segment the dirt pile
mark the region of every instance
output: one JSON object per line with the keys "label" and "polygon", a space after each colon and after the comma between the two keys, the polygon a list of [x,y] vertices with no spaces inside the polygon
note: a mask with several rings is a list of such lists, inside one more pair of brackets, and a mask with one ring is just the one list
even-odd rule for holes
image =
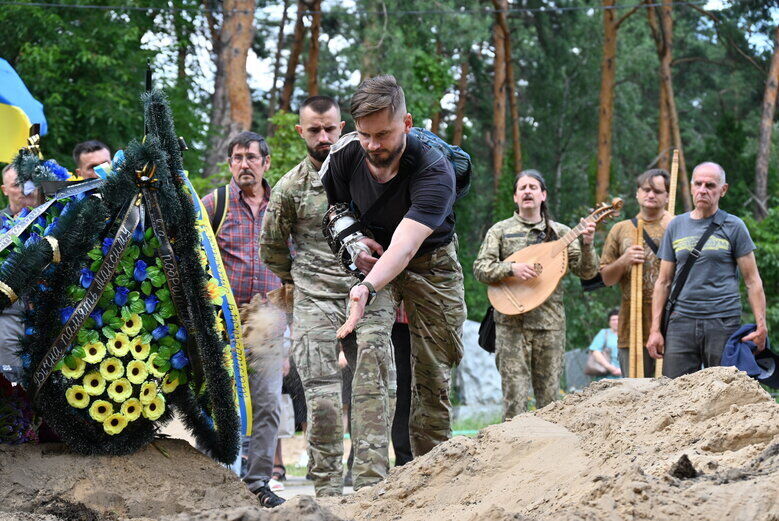
{"label": "dirt pile", "polygon": [[393,470],[386,482],[344,499],[322,501],[343,519],[424,521],[437,520],[583,520],[662,519],[779,521],[779,406],[750,378],[732,368],[714,368],[674,380],[604,380],[534,413],[523,414],[506,423],[485,428],[475,439],[458,437],[404,467]]}

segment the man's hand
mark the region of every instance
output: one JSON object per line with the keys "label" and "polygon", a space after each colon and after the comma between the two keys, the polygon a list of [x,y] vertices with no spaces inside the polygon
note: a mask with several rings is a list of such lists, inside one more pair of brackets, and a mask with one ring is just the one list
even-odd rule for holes
{"label": "man's hand", "polygon": [[[371,270],[378,260],[379,259],[361,251],[355,261],[357,268],[363,273],[367,275]],[[373,239],[366,237],[359,241],[366,245],[371,250],[372,254],[376,254],[380,256],[384,253],[383,247]]]}
{"label": "man's hand", "polygon": [[621,369],[618,367],[613,365],[608,369],[612,376],[622,376]]}
{"label": "man's hand", "polygon": [[626,249],[624,253],[620,257],[619,261],[628,266],[640,264],[645,261],[645,253],[644,249],[642,245],[634,245]]}
{"label": "man's hand", "polygon": [[664,351],[664,339],[662,335],[659,331],[652,331],[649,336],[646,347],[650,355],[653,359],[662,359]]}
{"label": "man's hand", "polygon": [[758,327],[755,331],[745,336],[741,340],[742,342],[751,341],[756,344],[756,353],[760,353],[765,349],[765,345],[767,334],[767,329],[764,327]]}
{"label": "man's hand", "polygon": [[523,281],[532,279],[538,276],[537,272],[535,270],[532,265],[526,263],[522,263],[512,262],[511,265],[513,275]]}
{"label": "man's hand", "polygon": [[[582,236],[583,244],[588,246],[593,244],[594,239],[594,235],[596,228],[596,224],[593,222],[587,222],[583,231]],[[584,218],[580,221],[584,223]]]}
{"label": "man's hand", "polygon": [[351,290],[349,295],[350,305],[349,315],[345,323],[337,330],[337,338],[342,339],[349,335],[355,328],[358,321],[363,317],[366,304],[368,300],[369,294],[368,288],[363,285],[356,285]]}

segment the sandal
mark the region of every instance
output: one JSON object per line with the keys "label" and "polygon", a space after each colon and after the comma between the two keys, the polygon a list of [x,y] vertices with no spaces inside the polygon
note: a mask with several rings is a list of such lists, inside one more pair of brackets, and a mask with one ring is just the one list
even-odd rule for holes
{"label": "sandal", "polygon": [[[284,465],[274,465],[273,471],[271,477],[277,481],[281,482],[286,480],[286,469]],[[280,471],[276,469],[281,469]]]}
{"label": "sandal", "polygon": [[284,503],[286,501],[277,495],[266,485],[254,492],[258,499],[261,506],[265,508],[274,508]]}

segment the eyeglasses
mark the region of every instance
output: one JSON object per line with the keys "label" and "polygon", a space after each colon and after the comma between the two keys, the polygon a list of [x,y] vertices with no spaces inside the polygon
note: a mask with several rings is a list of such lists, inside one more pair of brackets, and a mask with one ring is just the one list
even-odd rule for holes
{"label": "eyeglasses", "polygon": [[242,163],[245,159],[249,164],[255,164],[263,159],[263,157],[259,155],[251,154],[246,155],[234,155],[229,158],[230,162],[238,164]]}

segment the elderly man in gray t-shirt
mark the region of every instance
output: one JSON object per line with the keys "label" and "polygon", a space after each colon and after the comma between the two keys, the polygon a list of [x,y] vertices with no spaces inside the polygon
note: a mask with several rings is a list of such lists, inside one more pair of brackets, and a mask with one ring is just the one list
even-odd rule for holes
{"label": "elderly man in gray t-shirt", "polygon": [[[753,252],[756,248],[743,221],[719,209],[719,201],[728,189],[724,170],[715,163],[706,162],[693,169],[692,186],[695,208],[692,212],[677,216],[668,225],[658,253],[661,264],[653,295],[652,322],[647,348],[653,358],[664,358],[663,375],[674,378],[706,367],[719,365],[726,341],[741,324],[741,304],[739,290],[739,271],[743,277],[748,291],[748,297],[758,329],[741,339],[754,341],[759,351],[764,349],[767,333],[765,312],[766,300]],[[677,299],[664,336],[660,329],[663,311],[671,289],[690,254],[719,211],[723,220],[703,246]]]}

